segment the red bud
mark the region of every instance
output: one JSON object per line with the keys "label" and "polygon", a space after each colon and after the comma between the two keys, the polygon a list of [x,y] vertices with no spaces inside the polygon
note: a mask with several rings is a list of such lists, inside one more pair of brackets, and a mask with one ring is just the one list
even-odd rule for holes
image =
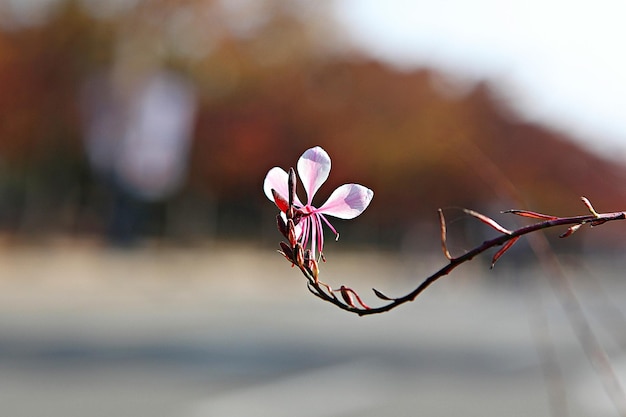
{"label": "red bud", "polygon": [[352,296],[351,291],[346,287],[342,285],[340,288],[340,292],[343,299],[350,307],[355,307]]}

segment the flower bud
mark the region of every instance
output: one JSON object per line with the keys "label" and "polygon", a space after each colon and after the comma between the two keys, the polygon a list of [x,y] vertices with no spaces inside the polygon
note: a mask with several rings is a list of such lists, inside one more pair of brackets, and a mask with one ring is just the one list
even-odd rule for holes
{"label": "flower bud", "polygon": [[286,237],[289,239],[289,242],[292,247],[296,247],[295,246],[297,242],[297,238],[295,230],[295,226],[293,221],[292,219],[288,219],[287,224],[288,233]]}
{"label": "flower bud", "polygon": [[280,214],[276,216],[277,226],[277,227],[279,231],[285,238],[289,238],[288,234],[289,230],[285,221],[281,215]]}
{"label": "flower bud", "polygon": [[317,282],[318,282],[319,271],[319,267],[317,261],[314,259],[310,259],[309,263],[308,264],[311,271],[311,273],[316,283]]}
{"label": "flower bud", "polygon": [[296,243],[294,247],[295,263],[300,267],[304,267],[304,252],[302,246],[298,243]]}
{"label": "flower bud", "polygon": [[288,178],[288,203],[290,207],[292,207],[294,203],[296,190],[296,175],[294,170],[292,166],[289,171]]}
{"label": "flower bud", "polygon": [[350,307],[355,307],[355,306],[351,293],[352,291],[348,288],[342,285],[340,288],[340,292],[343,299]]}
{"label": "flower bud", "polygon": [[280,244],[282,251],[279,251],[285,258],[293,263],[295,262],[295,261],[292,248],[287,244],[286,243],[281,241]]}

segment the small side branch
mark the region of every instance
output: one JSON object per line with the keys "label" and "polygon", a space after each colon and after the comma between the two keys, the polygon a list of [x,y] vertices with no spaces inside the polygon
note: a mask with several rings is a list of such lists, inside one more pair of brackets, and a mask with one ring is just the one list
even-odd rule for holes
{"label": "small side branch", "polygon": [[439,218],[440,222],[441,238],[441,244],[444,255],[448,260],[452,260],[453,258],[450,253],[447,246],[447,228],[444,215],[442,209],[438,209]]}

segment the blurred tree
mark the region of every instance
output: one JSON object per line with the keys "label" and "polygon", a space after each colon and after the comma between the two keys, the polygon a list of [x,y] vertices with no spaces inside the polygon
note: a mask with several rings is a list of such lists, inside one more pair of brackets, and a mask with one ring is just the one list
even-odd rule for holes
{"label": "blurred tree", "polygon": [[[333,173],[321,194],[344,182],[357,181],[373,188],[376,196],[367,214],[355,222],[369,227],[372,238],[398,240],[411,225],[436,220],[434,209],[441,206],[471,206],[478,209],[503,199],[503,184],[509,179],[533,209],[569,215],[579,196],[586,193],[601,209],[624,207],[626,196],[622,186],[626,170],[583,151],[564,135],[520,120],[484,83],[459,89],[434,70],[399,71],[371,60],[350,49],[349,41],[330,16],[331,2],[270,0],[228,2],[215,0],[141,0],[125,2],[101,2],[94,0],[57,0],[45,18],[32,25],[0,24],[0,140],[0,182],[16,196],[19,183],[23,192],[11,200],[39,210],[43,220],[51,214],[73,213],[66,222],[54,223],[61,228],[98,229],[107,198],[87,169],[83,147],[80,105],[81,90],[86,80],[95,73],[110,71],[119,90],[132,92],[132,86],[158,68],[169,68],[193,81],[200,99],[191,157],[189,183],[172,202],[193,201],[200,211],[206,209],[199,201],[213,201],[225,234],[237,230],[255,234],[268,219],[260,215],[271,209],[260,190],[263,178],[270,166],[292,166],[305,148],[319,144],[326,148],[333,159]],[[0,202],[0,211],[7,211],[6,202]]]}

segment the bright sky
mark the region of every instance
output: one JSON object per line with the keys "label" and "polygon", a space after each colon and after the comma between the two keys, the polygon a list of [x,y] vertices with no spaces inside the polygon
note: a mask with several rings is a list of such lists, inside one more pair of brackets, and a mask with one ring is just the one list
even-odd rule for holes
{"label": "bright sky", "polygon": [[626,159],[626,1],[620,0],[459,0],[338,0],[338,14],[357,42],[365,47],[375,56],[406,68],[429,65],[470,80],[487,78],[496,82],[506,96],[530,119],[547,124],[584,139],[586,145],[614,158]]}

